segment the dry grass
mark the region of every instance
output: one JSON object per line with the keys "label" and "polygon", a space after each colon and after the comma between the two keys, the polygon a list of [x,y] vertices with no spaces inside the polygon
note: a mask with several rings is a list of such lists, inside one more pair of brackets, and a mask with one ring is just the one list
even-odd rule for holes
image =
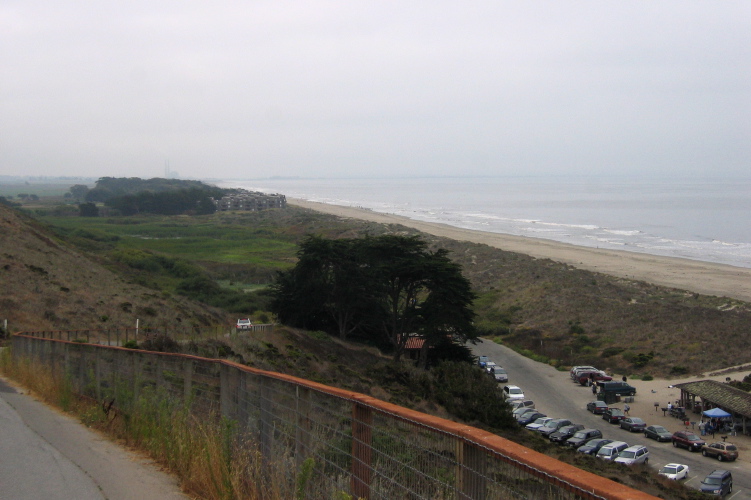
{"label": "dry grass", "polygon": [[136,401],[128,412],[113,410],[105,413],[100,402],[76,396],[67,381],[52,373],[47,367],[25,361],[14,360],[9,349],[5,349],[0,356],[0,371],[35,394],[43,401],[75,415],[88,425],[108,435],[114,440],[145,453],[180,478],[182,488],[189,494],[198,498],[213,500],[237,499],[266,500],[301,498],[297,492],[305,489],[306,481],[310,480],[311,463],[306,464],[298,475],[289,459],[284,457],[276,463],[265,463],[256,445],[238,432],[235,423],[210,415],[199,418],[189,413],[162,394],[145,394]]}

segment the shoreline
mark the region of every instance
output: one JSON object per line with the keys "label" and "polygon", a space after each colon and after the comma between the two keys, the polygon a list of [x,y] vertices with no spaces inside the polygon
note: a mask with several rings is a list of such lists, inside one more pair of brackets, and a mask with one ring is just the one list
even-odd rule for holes
{"label": "shoreline", "polygon": [[549,240],[460,228],[440,223],[418,221],[402,216],[380,213],[365,209],[314,202],[300,199],[288,198],[288,204],[341,217],[386,224],[398,224],[440,237],[483,244],[507,251],[524,254],[537,258],[554,260],[581,269],[609,275],[693,292],[701,294],[731,298],[751,303],[751,268],[744,268],[680,258],[660,256],[625,251],[583,247]]}

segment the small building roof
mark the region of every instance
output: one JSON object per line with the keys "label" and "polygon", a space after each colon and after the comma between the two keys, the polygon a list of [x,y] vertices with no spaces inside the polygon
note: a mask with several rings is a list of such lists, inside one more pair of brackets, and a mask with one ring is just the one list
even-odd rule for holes
{"label": "small building roof", "polygon": [[676,387],[690,394],[701,397],[703,401],[708,401],[730,412],[742,415],[751,418],[751,393],[738,389],[727,384],[711,380],[703,380],[699,381],[679,384],[675,384]]}

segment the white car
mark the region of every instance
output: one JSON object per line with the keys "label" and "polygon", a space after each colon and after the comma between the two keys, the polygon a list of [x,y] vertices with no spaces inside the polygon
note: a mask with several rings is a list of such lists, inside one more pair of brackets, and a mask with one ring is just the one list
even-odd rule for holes
{"label": "white car", "polygon": [[545,425],[548,421],[553,420],[553,417],[540,417],[533,422],[525,426],[526,429],[534,431]]}
{"label": "white car", "polygon": [[522,400],[526,398],[521,388],[515,385],[507,385],[503,387],[504,396],[508,400]]}
{"label": "white car", "polygon": [[613,462],[628,465],[632,465],[641,463],[646,464],[649,459],[649,452],[646,446],[636,445],[627,448],[620,452],[617,458]]}
{"label": "white car", "polygon": [[498,365],[495,362],[491,361],[487,361],[484,366],[485,370],[489,373],[491,373],[492,368]]}
{"label": "white car", "polygon": [[236,326],[237,330],[248,330],[252,327],[252,323],[250,319],[248,318],[242,318],[237,320]]}
{"label": "white car", "polygon": [[659,470],[658,474],[672,480],[678,480],[687,478],[690,471],[688,465],[681,464],[675,463],[669,463],[664,466]]}

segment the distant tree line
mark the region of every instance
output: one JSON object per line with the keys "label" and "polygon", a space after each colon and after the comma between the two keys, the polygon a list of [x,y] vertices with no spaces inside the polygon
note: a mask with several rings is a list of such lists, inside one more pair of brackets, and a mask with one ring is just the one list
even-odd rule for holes
{"label": "distant tree line", "polygon": [[70,196],[77,200],[85,200],[86,203],[79,204],[80,214],[84,216],[94,216],[98,214],[94,203],[100,202],[123,215],[133,215],[143,213],[174,215],[187,213],[198,214],[209,214],[215,212],[215,206],[210,198],[219,198],[236,190],[218,188],[199,181],[157,178],[147,179],[102,177],[97,182],[94,188],[90,189],[85,185],[78,184],[70,187]]}
{"label": "distant tree line", "polygon": [[[217,190],[223,192],[220,188],[208,185],[200,181],[161,178],[143,179],[136,177],[126,178],[103,177],[97,180],[95,187],[85,192],[85,200],[89,202],[106,202],[112,198],[138,194],[144,192],[159,193],[172,191],[185,190],[193,188],[201,190]],[[72,194],[76,196],[77,192]]]}
{"label": "distant tree line", "polygon": [[429,251],[425,242],[417,237],[387,236],[332,240],[310,235],[301,245],[295,267],[278,275],[273,287],[271,309],[283,323],[308,329],[322,330],[343,338],[360,337],[389,348],[397,361],[405,353],[410,338],[421,341],[419,364],[425,366],[430,356],[446,359],[470,359],[471,355],[464,344],[479,337],[473,323],[474,313],[471,306],[475,297],[468,280],[462,275],[460,266],[449,259],[446,250]]}
{"label": "distant tree line", "polygon": [[143,191],[136,194],[113,197],[104,202],[105,206],[115,209],[122,215],[135,215],[141,213],[149,213],[167,215],[175,215],[187,213],[204,214],[214,213],[216,208],[210,197],[221,197],[222,193],[221,188],[205,187],[207,188],[190,188],[159,192]]}

